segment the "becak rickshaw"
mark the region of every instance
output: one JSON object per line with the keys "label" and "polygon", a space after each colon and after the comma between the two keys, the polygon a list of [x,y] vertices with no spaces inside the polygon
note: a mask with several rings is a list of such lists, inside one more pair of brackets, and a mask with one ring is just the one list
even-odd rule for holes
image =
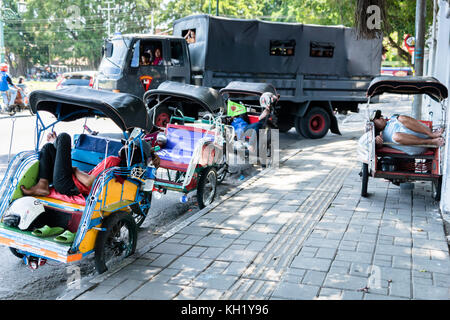
{"label": "becak rickshaw", "polygon": [[[394,115],[390,120],[382,116],[381,109],[370,113],[369,106],[371,98],[384,93],[416,95],[425,94],[435,101],[440,103],[442,108],[442,121],[445,122],[446,112],[444,101],[448,96],[448,90],[443,84],[433,77],[408,77],[383,76],[374,78],[367,90],[367,97],[365,133],[359,140],[358,151],[358,157],[362,164],[362,169],[360,174],[362,178],[361,196],[367,197],[369,177],[387,179],[397,186],[404,182],[425,181],[431,181],[433,197],[438,202],[441,196],[442,175],[444,147],[439,144],[433,144],[431,140],[425,140],[426,136],[421,137],[427,143],[419,144],[401,144],[393,139],[387,140],[384,134],[378,138],[381,143],[376,144],[377,130],[374,121],[380,121],[386,123],[390,121],[398,121],[398,115]],[[440,123],[421,120],[417,123],[429,128],[420,131],[433,133],[432,129],[442,127]],[[415,133],[408,129],[401,130],[407,133]],[[448,134],[444,130],[443,135]]]}
{"label": "becak rickshaw", "polygon": [[277,107],[277,103],[280,97],[273,85],[266,83],[258,83],[233,81],[219,91],[226,102],[227,114],[223,122],[232,125],[236,132],[235,141],[235,149],[244,149],[245,158],[249,158],[252,153],[262,166],[268,165],[273,161],[272,152],[275,146],[272,143],[272,129],[278,129],[275,111]]}
{"label": "becak rickshaw", "polygon": [[[95,264],[97,271],[101,273],[108,269],[114,262],[130,255],[135,251],[137,240],[137,220],[144,216],[150,206],[154,168],[148,165],[152,152],[142,139],[145,131],[151,131],[151,121],[142,100],[132,95],[108,92],[79,87],[74,87],[53,91],[35,91],[30,94],[30,104],[32,112],[36,115],[36,150],[19,152],[9,164],[0,188],[0,244],[9,247],[14,255],[23,259],[26,264],[33,268],[37,268],[48,260],[52,260],[67,263],[79,261],[91,254],[95,254]],[[39,150],[40,143],[46,130],[53,130],[56,123],[73,121],[89,117],[102,117],[111,119],[123,133],[123,139],[117,140],[107,137],[89,135],[84,133],[77,136],[71,154],[72,166],[86,170],[97,168],[99,173],[95,176],[87,196],[80,194],[64,195],[56,191],[56,180],[46,196],[26,195],[40,180],[40,164],[45,146]],[[97,165],[117,154],[119,149],[122,152],[121,164],[105,168]],[[56,118],[53,123],[45,124],[41,112],[48,112]]]}
{"label": "becak rickshaw", "polygon": [[221,113],[223,109],[223,100],[217,91],[211,88],[166,81],[161,84],[157,89],[147,91],[144,96],[144,100],[147,106],[151,106],[149,114],[155,116],[162,113],[157,110],[161,108],[171,113],[169,122],[161,124],[157,119],[153,119],[154,126],[163,125],[157,129],[161,132],[151,135],[153,146],[160,146],[160,150],[156,152],[160,159],[160,165],[155,178],[154,188],[163,194],[169,190],[183,193],[182,199],[186,199],[189,193],[196,192],[199,209],[202,209],[213,202],[216,194],[218,184],[224,180],[227,173],[226,144],[233,141],[234,132],[232,127],[224,125],[221,121]]}

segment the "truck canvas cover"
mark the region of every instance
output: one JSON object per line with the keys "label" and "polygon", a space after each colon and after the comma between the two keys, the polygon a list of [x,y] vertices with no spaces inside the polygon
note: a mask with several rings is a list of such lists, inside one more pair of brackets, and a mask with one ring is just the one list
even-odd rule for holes
{"label": "truck canvas cover", "polygon": [[347,77],[362,76],[371,76],[379,74],[382,49],[382,39],[368,40],[357,39],[353,29],[339,26],[327,26],[309,25],[297,23],[279,23],[256,20],[231,19],[206,15],[194,15],[174,21],[174,36],[183,36],[190,29],[195,29],[196,37],[196,43],[189,44],[191,57],[192,71],[200,71],[211,70],[218,72],[302,74],[309,75],[321,75]]}

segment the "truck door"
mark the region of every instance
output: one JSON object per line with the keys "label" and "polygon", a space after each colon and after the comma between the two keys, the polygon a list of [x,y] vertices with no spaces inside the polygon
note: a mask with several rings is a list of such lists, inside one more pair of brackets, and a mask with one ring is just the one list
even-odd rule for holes
{"label": "truck door", "polygon": [[190,83],[190,65],[188,57],[187,46],[185,40],[179,39],[170,39],[169,49],[170,53],[168,64],[168,80],[175,81],[183,83]]}
{"label": "truck door", "polygon": [[132,90],[138,97],[142,98],[145,92],[151,89],[157,88],[161,83],[167,80],[167,59],[164,55],[166,51],[163,46],[163,40],[138,39],[133,46],[133,56],[130,63],[130,86],[132,86],[134,90]]}

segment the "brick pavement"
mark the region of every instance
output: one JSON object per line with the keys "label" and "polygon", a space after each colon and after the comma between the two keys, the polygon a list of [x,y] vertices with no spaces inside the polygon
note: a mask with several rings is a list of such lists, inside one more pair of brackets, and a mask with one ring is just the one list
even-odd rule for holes
{"label": "brick pavement", "polygon": [[277,170],[273,169],[250,183],[208,212],[189,219],[166,234],[114,272],[101,276],[71,298],[80,299],[364,299],[450,299],[450,259],[438,204],[431,199],[431,187],[429,183],[415,183],[415,190],[404,190],[380,179],[369,179],[370,198],[360,198],[359,164],[355,158],[356,141],[332,137],[319,146],[304,147],[300,152],[294,152]]}

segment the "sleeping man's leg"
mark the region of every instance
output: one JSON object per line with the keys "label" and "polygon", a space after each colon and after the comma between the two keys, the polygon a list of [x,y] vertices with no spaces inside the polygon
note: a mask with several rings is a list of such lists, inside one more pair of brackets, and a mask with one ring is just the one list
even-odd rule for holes
{"label": "sleeping man's leg", "polygon": [[394,134],[392,138],[394,142],[404,145],[429,145],[442,146],[445,142],[443,138],[441,137],[434,138],[430,139],[426,139],[420,138],[414,135],[405,133],[397,133],[399,132],[395,133]]}

